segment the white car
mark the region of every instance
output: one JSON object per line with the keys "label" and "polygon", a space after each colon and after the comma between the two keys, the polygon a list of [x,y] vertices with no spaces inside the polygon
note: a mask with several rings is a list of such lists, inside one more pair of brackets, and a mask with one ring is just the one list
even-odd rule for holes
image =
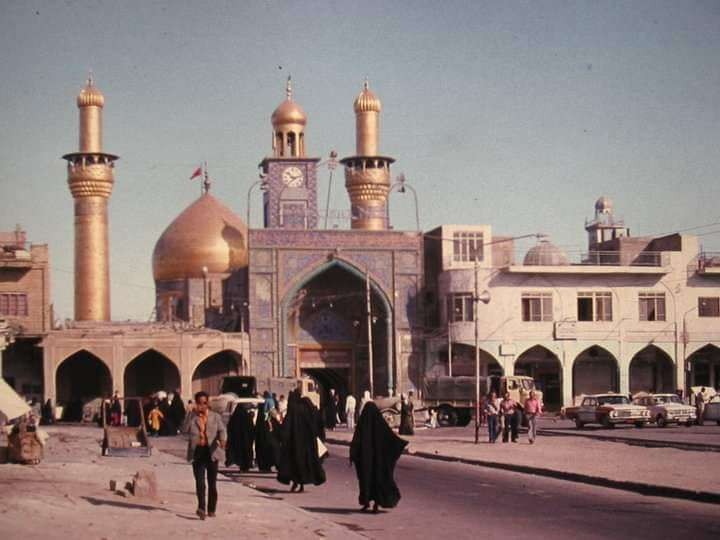
{"label": "white car", "polygon": [[658,393],[637,398],[634,403],[639,405],[646,406],[650,412],[650,420],[656,423],[658,427],[666,427],[669,423],[685,424],[688,428],[694,423],[697,417],[695,408],[684,403],[676,394],[668,393]]}
{"label": "white car", "polygon": [[705,404],[705,407],[703,417],[703,421],[715,421],[720,427],[720,395],[716,394],[709,402]]}

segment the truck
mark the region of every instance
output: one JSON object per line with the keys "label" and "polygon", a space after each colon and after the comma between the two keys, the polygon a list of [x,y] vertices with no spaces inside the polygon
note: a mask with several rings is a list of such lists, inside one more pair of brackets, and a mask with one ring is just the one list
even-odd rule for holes
{"label": "truck", "polygon": [[[419,411],[433,409],[437,411],[438,424],[443,427],[464,426],[469,424],[474,415],[476,391],[476,378],[472,376],[439,376],[424,378],[419,399],[415,400],[415,410]],[[538,399],[542,402],[542,392],[536,389],[534,381],[530,376],[482,376],[480,380],[480,396],[486,396],[489,392],[494,391],[498,397],[502,397],[505,392],[509,392],[512,399],[523,405],[529,396],[530,391],[534,390]],[[387,422],[392,426],[399,425],[399,398],[383,398],[378,405]]]}
{"label": "truck", "polygon": [[259,379],[253,376],[224,376],[221,381],[218,395],[211,396],[209,400],[210,408],[221,415],[226,425],[237,405],[241,405],[253,410],[264,403],[264,398],[260,397],[265,391],[286,396],[294,389],[300,389],[303,396],[310,398],[314,405],[319,408],[320,399],[315,382],[308,377],[294,378],[286,378],[276,377]]}

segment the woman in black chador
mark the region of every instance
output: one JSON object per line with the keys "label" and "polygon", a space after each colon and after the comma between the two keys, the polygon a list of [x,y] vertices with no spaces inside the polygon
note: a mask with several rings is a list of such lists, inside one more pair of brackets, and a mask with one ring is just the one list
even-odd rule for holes
{"label": "woman in black chador", "polygon": [[323,409],[324,417],[324,427],[332,431],[336,426],[338,410],[337,405],[337,396],[334,389],[330,389],[329,395],[326,401],[325,405]]}
{"label": "woman in black chador", "polygon": [[228,435],[228,446],[226,456],[226,466],[236,464],[243,472],[247,471],[252,467],[253,457],[254,428],[252,418],[248,411],[241,405],[237,405],[228,423],[227,429]]}
{"label": "woman in black chador", "polygon": [[316,410],[308,400],[303,400],[297,390],[293,390],[289,395],[287,412],[281,428],[281,444],[277,478],[282,484],[291,484],[291,491],[303,492],[305,484],[321,485],[325,482],[326,477],[319,458],[317,439],[319,435],[319,418]]}
{"label": "woman in black chador", "polygon": [[350,460],[355,466],[360,489],[359,502],[362,506],[362,511],[367,511],[372,500],[374,512],[378,512],[378,507],[391,508],[396,506],[401,496],[398,488],[394,480],[394,468],[403,450],[408,443],[396,435],[386,422],[375,403],[371,401],[364,406],[355,430],[350,449]]}
{"label": "woman in black chador", "polygon": [[266,414],[262,409],[258,409],[257,419],[255,429],[255,449],[257,465],[258,469],[262,472],[269,472],[274,465],[276,468],[279,461],[280,443],[280,433],[281,425],[278,420],[278,412],[274,409],[270,409]]}
{"label": "woman in black chador", "polygon": [[400,435],[414,435],[414,407],[412,403],[405,394],[401,394],[401,408],[399,432]]}

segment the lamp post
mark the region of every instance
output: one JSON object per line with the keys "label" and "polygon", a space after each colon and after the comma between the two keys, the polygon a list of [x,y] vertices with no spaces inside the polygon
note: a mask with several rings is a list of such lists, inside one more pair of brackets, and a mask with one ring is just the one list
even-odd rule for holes
{"label": "lamp post", "polygon": [[689,389],[692,385],[692,381],[687,382],[688,372],[692,373],[691,367],[688,363],[687,354],[687,345],[689,341],[689,335],[687,329],[687,322],[686,318],[689,313],[699,308],[699,306],[695,306],[687,310],[683,315],[683,320],[682,318],[683,326],[682,332],[683,352],[683,368],[685,371],[685,389],[683,390]]}
{"label": "lamp post", "polygon": [[480,415],[480,365],[479,342],[479,331],[478,308],[478,303],[481,302],[485,304],[489,303],[490,299],[490,294],[486,289],[481,295],[479,291],[478,274],[478,262],[476,257],[474,264],[474,286],[473,305],[474,327],[475,363],[475,444],[479,443]]}
{"label": "lamp post", "polygon": [[[327,197],[325,215],[324,228],[327,229],[328,223],[329,210],[334,170],[336,169],[338,163],[337,156],[337,152],[334,150],[332,150],[326,163],[329,170],[330,171]],[[317,165],[318,167],[323,164],[322,163]]]}
{"label": "lamp post", "polygon": [[390,221],[390,193],[397,188],[399,193],[405,193],[408,188],[413,195],[415,207],[415,212],[416,230],[420,231],[419,212],[417,194],[415,190],[406,180],[404,173],[402,173],[396,177],[396,182],[392,184],[388,192],[386,207],[386,225],[389,225]]}

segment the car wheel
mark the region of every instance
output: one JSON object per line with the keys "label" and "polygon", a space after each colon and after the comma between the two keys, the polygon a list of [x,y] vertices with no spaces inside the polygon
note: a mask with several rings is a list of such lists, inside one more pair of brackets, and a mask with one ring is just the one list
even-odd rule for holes
{"label": "car wheel", "polygon": [[615,425],[610,422],[609,416],[604,416],[601,421],[601,423],[603,427],[608,429],[612,429],[614,426]]}
{"label": "car wheel", "polygon": [[583,429],[584,427],[584,423],[578,419],[575,420],[575,425],[577,429]]}
{"label": "car wheel", "polygon": [[443,427],[453,427],[457,425],[457,414],[455,410],[450,407],[440,407],[438,411],[438,424]]}
{"label": "car wheel", "polygon": [[656,420],[657,426],[663,428],[667,427],[667,423],[665,418],[661,415],[658,415]]}
{"label": "car wheel", "polygon": [[643,428],[645,424],[644,422],[636,422],[635,425],[636,428]]}
{"label": "car wheel", "polygon": [[[685,424],[685,426],[689,428],[690,427],[694,424],[693,423],[692,421],[687,421]],[[720,421],[719,424],[720,426]]]}

